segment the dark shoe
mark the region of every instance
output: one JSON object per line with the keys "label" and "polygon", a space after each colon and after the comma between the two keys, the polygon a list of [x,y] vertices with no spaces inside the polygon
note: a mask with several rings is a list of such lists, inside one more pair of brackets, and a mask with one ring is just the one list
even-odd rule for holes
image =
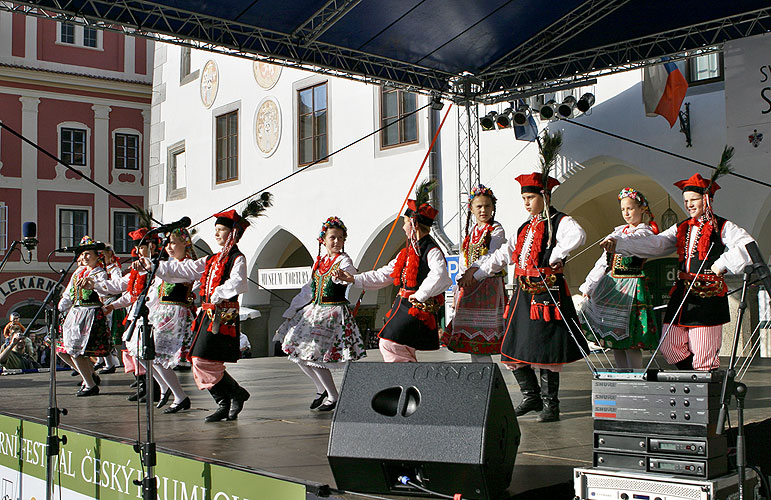
{"label": "dark shoe", "polygon": [[71,376],[79,376],[80,374],[77,370],[73,370],[71,374]]}
{"label": "dark shoe", "polygon": [[690,355],[682,360],[675,363],[675,366],[680,370],[687,370],[692,371],[693,369],[693,362],[694,356],[695,355],[691,354]]}
{"label": "dark shoe", "polygon": [[83,388],[81,388],[76,394],[77,397],[86,397],[95,395],[99,394],[100,390],[98,385],[96,385],[89,389]]}
{"label": "dark shoe", "polygon": [[96,370],[97,370],[104,367],[104,363],[100,362],[96,363],[95,363],[93,367],[95,371]]}
{"label": "dark shoe", "polygon": [[172,394],[172,393],[171,389],[168,389],[163,395],[156,406],[156,408],[160,409],[161,408],[167,404]]}
{"label": "dark shoe", "polygon": [[145,398],[146,388],[146,379],[144,375],[137,378],[136,392],[127,397],[128,401],[134,402]]}
{"label": "dark shoe", "polygon": [[171,414],[176,413],[182,410],[186,410],[191,408],[191,402],[188,396],[183,401],[176,405],[172,404],[167,408],[162,411],[166,414]]}
{"label": "dark shoe", "polygon": [[325,403],[318,407],[317,411],[322,412],[331,411],[335,409],[337,401],[331,401],[333,402],[329,402]]}
{"label": "dark shoe", "polygon": [[131,383],[129,387],[133,389],[137,387],[138,385],[138,380],[136,376],[135,379],[132,383]]}
{"label": "dark shoe", "polygon": [[321,394],[317,393],[317,397],[313,400],[309,408],[312,410],[317,409],[323,402],[326,399],[327,395],[327,391],[322,392]]}
{"label": "dark shoe", "polygon": [[92,373],[92,377],[94,381],[94,382],[97,386],[101,384],[101,379],[95,372],[93,375]]}
{"label": "dark shoe", "polygon": [[538,418],[538,422],[547,422],[558,421],[560,412],[558,395],[559,387],[559,373],[548,370],[540,369],[540,375],[541,391],[543,402],[543,409]]}
{"label": "dark shoe", "polygon": [[515,416],[521,416],[533,411],[541,411],[543,407],[541,396],[541,391],[538,384],[538,379],[533,369],[529,367],[525,367],[512,371],[519,385],[523,396],[523,400],[515,409]]}
{"label": "dark shoe", "polygon": [[116,366],[115,368],[114,366],[109,368],[104,368],[100,370],[98,370],[97,374],[114,374],[116,370]]}
{"label": "dark shoe", "polygon": [[226,372],[224,377],[219,382],[209,389],[209,391],[215,401],[218,405],[217,409],[211,414],[205,417],[205,422],[217,422],[227,418],[230,410],[231,402],[229,387],[229,380],[232,380]]}

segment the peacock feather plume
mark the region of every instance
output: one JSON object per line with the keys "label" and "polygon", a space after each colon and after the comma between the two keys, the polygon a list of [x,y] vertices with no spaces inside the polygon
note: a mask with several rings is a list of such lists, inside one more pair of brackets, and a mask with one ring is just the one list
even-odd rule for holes
{"label": "peacock feather plume", "polygon": [[713,172],[710,179],[710,184],[707,190],[709,193],[709,189],[714,182],[719,178],[730,173],[734,170],[731,166],[731,161],[734,154],[734,147],[726,145],[724,148],[721,158],[721,160]]}
{"label": "peacock feather plume", "polygon": [[272,206],[273,202],[273,195],[267,191],[260,194],[261,195],[248,201],[246,205],[241,212],[240,216],[244,219],[251,217],[258,217],[265,214],[264,213],[266,209]]}
{"label": "peacock feather plume", "polygon": [[558,131],[553,134],[549,134],[548,131],[544,131],[544,135],[539,142],[541,158],[540,159],[540,163],[542,179],[542,184],[545,189],[548,185],[548,180],[551,170],[556,163],[557,157],[562,145],[563,140],[561,131]]}
{"label": "peacock feather plume", "polygon": [[138,227],[148,229],[152,228],[153,224],[152,210],[150,209],[146,210],[141,207],[137,205],[132,205],[138,217]]}
{"label": "peacock feather plume", "polygon": [[430,194],[437,186],[438,183],[436,179],[427,179],[422,182],[417,188],[415,193],[416,195],[415,201],[417,206],[419,207],[423,204],[429,202]]}

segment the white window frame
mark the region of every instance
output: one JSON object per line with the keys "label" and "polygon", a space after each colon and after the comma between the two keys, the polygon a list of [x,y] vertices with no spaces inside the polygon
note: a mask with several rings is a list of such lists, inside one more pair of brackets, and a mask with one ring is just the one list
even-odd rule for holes
{"label": "white window frame", "polygon": [[[237,100],[212,110],[211,121],[212,125],[211,134],[212,147],[211,182],[212,189],[220,189],[240,185],[242,181],[244,172],[243,167],[242,145],[244,136],[244,116],[242,111],[241,100]],[[238,165],[238,175],[236,179],[227,181],[217,182],[217,147],[216,143],[217,139],[217,130],[216,123],[218,117],[235,111],[238,111],[238,139],[237,143]]]}
{"label": "white window frame", "polygon": [[[111,161],[113,170],[129,173],[132,172],[137,172],[141,173],[143,170],[143,136],[138,130],[130,128],[118,128],[112,131],[112,142]],[[134,135],[138,137],[138,142],[137,149],[138,147],[137,169],[119,168],[117,166],[116,158],[117,144],[116,137],[118,134],[127,135]]]}
{"label": "white window frame", "polygon": [[[115,208],[110,208],[110,235],[109,240],[114,250],[116,247],[116,242],[114,241],[115,219],[115,215],[119,213],[122,214],[135,214],[137,213],[129,209]],[[125,256],[130,255],[131,249],[127,252],[116,252],[117,255],[121,256]]]}
{"label": "white window frame", "polygon": [[[333,107],[331,104],[334,85],[333,79],[326,75],[315,75],[294,82],[292,86],[292,145],[293,157],[292,170],[306,169],[308,165],[299,166],[299,121],[298,117],[299,101],[299,91],[311,87],[324,83],[327,85],[327,142],[328,154],[334,151],[333,131]],[[320,162],[309,169],[313,170],[320,168],[333,167],[335,155],[333,155],[322,162]]]}
{"label": "white window frame", "polygon": [[[61,228],[60,213],[61,210],[86,210],[88,213],[88,229],[86,235],[93,231],[93,207],[86,205],[69,205],[65,204],[61,205],[57,204],[55,207],[56,213],[56,237],[55,244],[58,249],[61,241],[61,237],[60,232]],[[66,253],[57,252],[56,256],[67,255]],[[80,242],[73,242],[73,245],[76,245]]]}
{"label": "white window frame", "polygon": [[58,158],[62,158],[62,150],[61,148],[62,136],[61,128],[82,129],[86,131],[86,139],[85,152],[86,158],[85,165],[70,165],[70,166],[79,170],[85,174],[90,172],[91,160],[91,153],[90,149],[91,143],[91,136],[92,132],[90,128],[84,124],[79,122],[62,122],[57,125],[57,148]]}
{"label": "white window frame", "polygon": [[9,221],[8,206],[4,202],[0,201],[0,255],[4,255],[7,250],[8,246],[8,229]]}
{"label": "white window frame", "polygon": [[[176,186],[176,182],[172,182],[172,167],[175,168],[173,177],[176,178],[176,156],[182,153],[186,153],[186,149],[185,140],[181,140],[173,144],[167,148],[166,189],[166,197],[167,201],[179,200],[186,198],[187,182],[187,174],[185,177],[185,186],[180,188]],[[216,168],[216,155],[215,157],[215,170]],[[186,164],[186,170],[185,174],[187,173],[187,161]],[[216,170],[215,172],[215,181],[216,179]]]}
{"label": "white window frame", "polygon": [[84,27],[82,24],[72,23],[63,23],[66,24],[74,25],[74,43],[69,43],[61,41],[61,28],[62,22],[57,20],[56,25],[56,44],[69,47],[76,47],[91,50],[104,51],[103,44],[103,30],[90,26],[88,27],[96,30],[97,38],[97,47],[92,47],[84,45]]}

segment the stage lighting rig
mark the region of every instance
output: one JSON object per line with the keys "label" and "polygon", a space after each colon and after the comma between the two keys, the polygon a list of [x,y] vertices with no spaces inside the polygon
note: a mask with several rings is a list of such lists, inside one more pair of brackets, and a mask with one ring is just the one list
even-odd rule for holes
{"label": "stage lighting rig", "polygon": [[560,118],[571,118],[573,115],[573,111],[576,104],[576,98],[570,94],[569,96],[565,97],[563,101],[557,108],[557,113]]}
{"label": "stage lighting rig", "polygon": [[528,113],[530,109],[528,105],[523,103],[518,106],[516,110],[513,114],[512,120],[513,120],[515,126],[523,126],[527,124],[528,120]]}
{"label": "stage lighting rig", "polygon": [[504,110],[504,111],[497,115],[496,120],[496,124],[499,129],[508,128],[511,126],[512,117],[513,113],[513,105]]}
{"label": "stage lighting rig", "polygon": [[590,93],[586,93],[581,96],[581,98],[576,102],[575,106],[581,113],[586,113],[595,102],[595,98],[594,94]]}
{"label": "stage lighting rig", "polygon": [[557,105],[555,99],[551,99],[547,102],[540,108],[539,113],[541,120],[550,120],[555,117]]}
{"label": "stage lighting rig", "polygon": [[480,124],[481,128],[485,131],[492,130],[495,128],[496,121],[498,114],[496,111],[491,111],[481,118],[480,119]]}

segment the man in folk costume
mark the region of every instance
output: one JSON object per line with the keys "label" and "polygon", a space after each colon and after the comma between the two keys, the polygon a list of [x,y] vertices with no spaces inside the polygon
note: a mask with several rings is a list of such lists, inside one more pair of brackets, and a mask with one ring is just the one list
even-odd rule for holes
{"label": "man in folk costume", "polygon": [[709,180],[697,173],[685,180],[678,181],[675,185],[683,191],[684,206],[690,217],[659,234],[619,239],[607,239],[600,245],[626,256],[634,255],[645,258],[663,256],[677,250],[679,261],[678,279],[672,289],[664,318],[663,334],[661,350],[668,362],[684,370],[711,370],[719,367],[719,352],[722,342],[722,325],[731,321],[723,276],[727,271],[739,273],[752,261],[744,246],[754,240],[744,229],[712,212],[712,202],[715,192],[721,187],[714,181],[721,176],[731,172],[730,161],[733,155],[733,147],[725,147],[720,163]]}
{"label": "man in folk costume", "polygon": [[392,284],[401,288],[386,316],[386,323],[379,333],[379,348],[385,362],[416,362],[416,350],[437,350],[439,346],[438,336],[437,313],[444,303],[444,292],[453,284],[447,270],[444,254],[430,235],[430,228],[438,212],[428,202],[430,192],[435,188],[435,182],[425,181],[417,188],[415,200],[408,200],[408,207],[403,216],[404,221],[403,228],[408,241],[397,257],[380,269],[353,275],[341,270],[336,275],[337,279],[350,282],[365,290],[380,289]]}
{"label": "man in folk costume", "polygon": [[202,305],[192,327],[194,336],[189,352],[194,378],[200,390],[208,389],[218,406],[214,412],[205,418],[206,423],[224,420],[236,420],[250,394],[226,371],[224,362],[235,363],[240,357],[240,329],[238,296],[248,290],[246,259],[236,245],[244,232],[250,225],[249,218],[261,215],[272,203],[272,194],[265,192],[259,198],[249,201],[240,214],[235,209],[215,214],[215,239],[222,249],[218,254],[194,260],[190,259],[182,261],[174,259],[160,263],[157,275],[166,282],[180,277],[191,280],[200,279],[200,294],[202,298]]}
{"label": "man in folk costume", "polygon": [[[514,410],[518,416],[534,411],[541,411],[537,421],[546,422],[559,420],[559,373],[563,365],[581,359],[588,350],[585,340],[579,329],[577,315],[563,275],[564,258],[585,243],[585,232],[575,220],[550,206],[550,191],[560,183],[549,175],[562,142],[561,133],[546,135],[541,140],[541,172],[518,176],[516,180],[521,184],[522,199],[530,217],[508,240],[507,245],[503,245],[478,267],[471,267],[459,281],[462,286],[475,283],[502,270],[509,264],[515,264],[516,290],[508,304],[505,336],[501,345],[502,363],[515,374],[524,399]],[[540,368],[540,383],[535,373],[534,368]]]}

